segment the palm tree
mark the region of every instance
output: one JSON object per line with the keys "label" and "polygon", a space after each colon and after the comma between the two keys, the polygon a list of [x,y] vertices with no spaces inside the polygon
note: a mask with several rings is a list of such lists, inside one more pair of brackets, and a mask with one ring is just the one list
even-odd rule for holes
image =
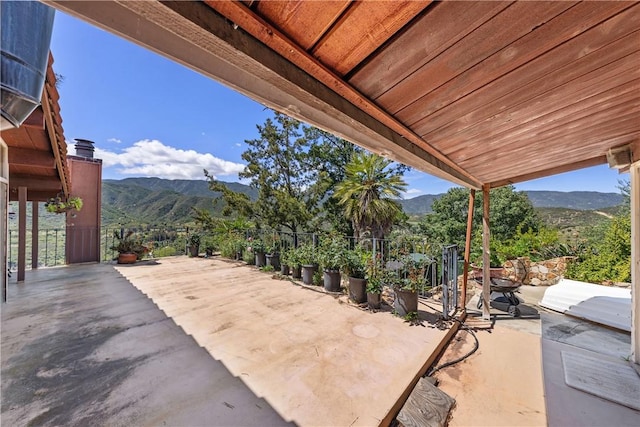
{"label": "palm tree", "polygon": [[359,238],[362,232],[370,230],[373,237],[382,239],[391,227],[396,216],[402,209],[397,200],[408,185],[402,180],[400,173],[389,168],[392,162],[374,154],[361,152],[356,153],[345,169],[345,179],[337,185],[334,197],[339,198],[339,204],[343,206],[345,216],[352,221],[355,237]]}

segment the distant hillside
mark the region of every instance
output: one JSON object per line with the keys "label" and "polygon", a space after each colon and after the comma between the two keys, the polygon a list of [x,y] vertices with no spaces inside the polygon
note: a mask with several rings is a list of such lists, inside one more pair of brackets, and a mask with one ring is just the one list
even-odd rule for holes
{"label": "distant hillside", "polygon": [[[103,224],[134,224],[183,223],[191,221],[192,207],[209,211],[214,215],[219,215],[222,206],[214,207],[213,200],[220,195],[208,189],[208,182],[200,180],[167,180],[156,178],[129,178],[121,180],[102,180],[102,218]],[[255,190],[245,185],[237,183],[224,183],[233,190],[246,193],[251,197]]]}
{"label": "distant hillside", "polygon": [[404,199],[399,201],[402,206],[404,211],[409,215],[419,215],[433,212],[432,211],[432,207],[433,201],[437,199],[444,194],[438,194],[436,195],[423,195],[408,199]]}
{"label": "distant hillside", "polygon": [[[103,180],[103,220],[104,224],[117,223],[129,223],[188,222],[191,218],[191,206],[208,210],[215,215],[219,214],[222,205],[214,208],[212,200],[220,195],[209,190],[207,180],[169,180],[157,178],[127,178],[122,180]],[[535,208],[562,208],[580,211],[609,210],[623,202],[621,194],[580,191],[576,192],[528,191],[527,193]],[[432,202],[443,195],[424,195],[399,201],[408,215],[422,215],[431,212]],[[232,190],[249,195],[254,201],[257,197],[257,192],[254,188],[238,183],[223,183]],[[595,213],[585,214],[591,218],[586,221],[591,223]],[[581,215],[572,212],[570,216]]]}
{"label": "distant hillside", "polygon": [[[220,193],[215,193],[209,190],[208,181],[202,180],[171,180],[152,177],[150,178],[127,178],[120,180],[103,180],[103,183],[114,184],[122,186],[132,185],[137,186],[154,191],[167,190],[189,196],[197,196],[211,198],[218,197]],[[233,191],[247,194],[251,199],[255,200],[258,194],[257,190],[246,185],[234,182],[228,182],[220,181]]]}
{"label": "distant hillside", "polygon": [[556,207],[580,210],[594,210],[617,206],[623,202],[623,198],[621,194],[615,193],[605,193],[589,191],[559,192],[557,191],[528,191],[526,192],[534,207]]}
{"label": "distant hillside", "polygon": [[[577,210],[598,210],[615,207],[621,204],[623,200],[622,195],[615,193],[606,193],[583,191],[568,192],[548,191],[525,191],[535,208],[563,208]],[[424,195],[409,199],[399,200],[405,212],[410,215],[420,215],[432,212],[432,202],[442,196],[442,193],[437,195]]]}

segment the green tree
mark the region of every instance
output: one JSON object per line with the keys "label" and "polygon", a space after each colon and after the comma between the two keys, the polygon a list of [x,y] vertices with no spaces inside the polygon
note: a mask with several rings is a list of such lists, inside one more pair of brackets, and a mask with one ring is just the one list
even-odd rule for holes
{"label": "green tree", "polygon": [[[535,232],[540,228],[541,223],[526,193],[514,190],[516,189],[511,185],[490,190],[490,224],[492,240],[505,241],[512,239],[520,233]],[[456,187],[451,189],[444,195],[434,201],[432,207],[433,213],[427,215],[420,225],[423,233],[429,238],[441,243],[453,243],[464,248],[467,223],[469,189]],[[475,234],[481,233],[482,229],[483,195],[477,191],[474,207],[473,229]]]}
{"label": "green tree", "polygon": [[[332,229],[345,235],[353,235],[354,231],[352,226],[352,222],[345,217],[343,208],[339,203],[339,199],[333,196],[337,185],[345,179],[346,168],[356,154],[364,152],[363,149],[352,143],[339,137],[314,127],[304,127],[305,135],[310,142],[309,157],[317,174],[317,180],[314,188],[322,204],[321,215],[316,216],[313,222],[316,229],[321,229],[328,225]],[[397,163],[393,163],[388,166],[391,173],[402,176],[410,167]]]}
{"label": "green tree", "polygon": [[303,133],[302,124],[298,121],[278,112],[274,112],[274,117],[267,119],[263,125],[256,125],[261,137],[245,141],[249,148],[242,154],[242,159],[248,163],[239,176],[250,181],[250,185],[258,190],[258,197],[256,201],[252,201],[246,196],[229,190],[210,176],[210,188],[215,191],[220,191],[226,204],[223,213],[237,212],[256,222],[256,226],[266,225],[278,229],[285,228],[294,233],[304,230],[309,222],[316,214],[318,207],[318,193],[314,186],[317,180],[317,171],[312,168],[312,163],[309,159],[310,140]]}
{"label": "green tree", "polygon": [[631,200],[631,186],[629,180],[618,180],[618,188],[620,192],[623,197],[623,207],[628,211],[630,210]]}
{"label": "green tree", "polygon": [[359,238],[364,231],[371,231],[373,238],[383,238],[390,229],[402,208],[396,200],[406,188],[406,184],[398,171],[391,168],[392,162],[374,154],[359,152],[352,159],[346,167],[344,180],[337,185],[334,196],[339,200],[339,204],[344,207],[344,214],[352,223],[355,237]]}
{"label": "green tree", "polygon": [[572,279],[595,283],[600,283],[608,281],[621,282],[631,282],[631,223],[630,216],[624,214],[615,217],[611,222],[604,236],[603,240],[599,242],[574,263],[570,264],[567,273],[567,277]]}

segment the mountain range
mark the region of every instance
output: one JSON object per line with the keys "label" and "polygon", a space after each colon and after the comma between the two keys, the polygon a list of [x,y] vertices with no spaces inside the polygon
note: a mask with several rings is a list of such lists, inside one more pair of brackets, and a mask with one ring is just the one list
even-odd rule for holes
{"label": "mountain range", "polygon": [[[220,195],[209,190],[207,180],[170,180],[158,178],[128,178],[120,180],[102,180],[103,223],[120,223],[145,222],[149,223],[168,222],[182,222],[191,217],[191,207],[208,210],[214,215],[219,214],[221,206],[214,207],[212,200]],[[576,210],[596,210],[616,206],[622,203],[623,198],[620,194],[583,191],[568,192],[548,191],[526,191],[534,207],[539,208],[564,208]],[[408,215],[419,215],[431,212],[432,203],[443,194],[423,195],[399,201]],[[225,182],[224,184],[233,191],[245,193],[252,199],[257,198],[257,189],[235,182]]]}

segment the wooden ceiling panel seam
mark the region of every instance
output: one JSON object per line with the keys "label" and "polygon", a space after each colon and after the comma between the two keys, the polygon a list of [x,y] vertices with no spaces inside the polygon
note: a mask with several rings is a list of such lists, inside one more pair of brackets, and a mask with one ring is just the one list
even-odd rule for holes
{"label": "wooden ceiling panel seam", "polygon": [[[434,2],[419,16],[397,35],[393,42],[382,46],[347,76],[349,83],[365,94],[371,99],[375,99],[448,48],[493,17],[512,3],[507,1],[497,2],[469,2],[451,1],[449,2]],[[419,48],[415,48],[416,40],[423,40]],[[449,17],[456,16],[455,20]]]}
{"label": "wooden ceiling panel seam", "polygon": [[348,7],[352,4],[350,0],[344,0],[324,2],[299,0],[286,2],[274,1],[258,2],[255,8],[250,8],[256,13],[272,25],[278,28],[291,39],[296,41],[304,50],[308,51],[312,50],[316,43],[325,34]]}
{"label": "wooden ceiling panel seam", "polygon": [[306,52],[295,45],[276,29],[271,27],[263,20],[245,7],[234,2],[205,0],[206,4],[221,15],[233,22],[249,34],[292,63],[362,111],[419,147],[447,166],[463,176],[472,187],[478,188],[481,184],[478,180],[423,140],[405,126],[336,75]]}
{"label": "wooden ceiling panel seam", "polygon": [[[548,135],[544,141],[535,146],[527,145],[520,145],[510,148],[508,152],[497,150],[489,150],[481,155],[461,161],[468,168],[481,175],[485,182],[493,181],[497,178],[490,178],[485,175],[500,174],[501,165],[512,163],[520,164],[530,157],[533,152],[536,156],[536,162],[547,162],[556,156],[564,162],[576,153],[598,155],[604,155],[609,147],[621,145],[631,142],[639,133],[633,122],[636,117],[631,117],[627,115],[609,125],[609,134],[607,138],[595,137],[591,136],[593,127],[576,130],[570,135],[564,134]],[[582,140],[583,144],[567,145],[561,142],[566,139],[578,137]],[[493,166],[485,173],[481,174],[478,170],[484,168],[488,163]],[[525,170],[535,163],[531,162],[531,165],[520,165],[517,169]]]}
{"label": "wooden ceiling panel seam", "polygon": [[[592,152],[587,148],[582,149],[568,156],[563,153],[559,154],[554,153],[554,157],[548,157],[549,160],[537,162],[534,164],[524,164],[518,161],[504,160],[502,162],[508,164],[508,167],[496,167],[483,175],[483,179],[486,179],[486,182],[497,182],[508,179],[504,177],[510,177],[535,174],[537,171],[562,168],[566,169],[572,167],[572,165],[578,164],[585,159],[596,158],[600,159],[603,165],[607,163],[605,154],[600,151],[596,153]],[[620,141],[624,141],[621,137]],[[596,167],[596,164],[591,165]]]}
{"label": "wooden ceiling panel seam", "polygon": [[[579,120],[604,108],[631,101],[640,98],[638,90],[640,74],[640,68],[627,73],[620,73],[621,80],[607,79],[600,80],[591,85],[585,85],[580,92],[576,87],[569,88],[566,92],[575,94],[577,98],[571,98],[565,95],[565,91],[558,91],[551,93],[547,96],[541,97],[521,108],[503,111],[447,137],[442,139],[431,138],[432,143],[442,150],[448,156],[453,156],[457,150],[453,146],[463,140],[474,140],[477,145],[485,141],[496,141],[500,139],[510,139],[524,134],[530,129],[534,129],[551,124],[564,124],[574,120]],[[572,118],[566,119],[569,112],[573,114]],[[445,141],[446,147],[438,142]]]}
{"label": "wooden ceiling panel seam", "polygon": [[[429,111],[434,112],[440,110],[483,87],[490,85],[504,76],[514,72],[521,67],[546,55],[569,40],[573,39],[610,19],[611,15],[629,8],[622,3],[616,3],[617,8],[601,2],[585,2],[568,9],[543,25],[470,68],[456,78],[447,82],[398,112],[398,118],[412,128],[416,128],[419,122],[426,122],[430,115]],[[581,15],[589,15],[573,25]],[[425,112],[424,105],[428,105],[429,109]]]}
{"label": "wooden ceiling panel seam", "polygon": [[49,150],[32,150],[23,148],[13,147],[8,152],[8,159],[10,164],[28,166],[36,168],[40,168],[55,169],[55,157]]}
{"label": "wooden ceiling panel seam", "polygon": [[[550,145],[557,145],[557,140],[566,141],[571,137],[575,142],[571,144],[565,143],[561,145],[565,151],[581,147],[587,144],[596,146],[599,140],[605,143],[622,135],[637,133],[637,121],[640,111],[637,104],[636,109],[623,114],[627,107],[623,106],[614,110],[621,113],[618,117],[612,118],[604,125],[599,123],[589,125],[588,118],[581,122],[575,122],[572,127],[557,126],[552,129],[546,129],[542,132],[533,132],[537,136],[536,141],[533,145],[530,138],[523,138],[519,140],[505,140],[499,144],[484,144],[472,153],[464,153],[456,158],[459,163],[472,170],[474,169],[474,164],[482,164],[493,159],[506,156],[504,147],[508,147],[508,154],[515,153],[519,156],[523,152],[535,153],[542,157],[549,153]],[[608,116],[612,111],[607,111],[601,115]]]}
{"label": "wooden ceiling panel seam", "polygon": [[[570,2],[546,2],[547,7],[539,7],[538,3],[516,2],[496,15],[490,20],[453,45],[422,67],[375,99],[376,103],[380,105],[391,114],[395,115],[412,105],[421,98],[462,74],[531,32],[533,28],[539,27],[575,4]],[[424,82],[430,82],[427,87]]]}
{"label": "wooden ceiling panel seam", "polygon": [[[632,43],[624,43],[632,40],[631,36],[640,34],[640,31],[615,42],[611,49],[604,49],[592,52],[578,60],[566,65],[552,73],[531,82],[527,83],[515,90],[494,100],[489,101],[484,105],[460,116],[451,122],[441,124],[435,120],[422,120],[417,124],[413,126],[414,130],[425,139],[441,140],[464,131],[469,127],[502,112],[527,103],[536,95],[531,92],[547,93],[567,83],[619,60],[621,54],[625,57],[629,54],[640,55],[640,43],[637,47]],[[564,80],[559,80],[553,75],[562,75]],[[619,42],[622,50],[615,47]]]}
{"label": "wooden ceiling panel seam", "polygon": [[582,159],[599,156],[605,156],[606,152],[610,146],[618,146],[627,144],[639,136],[637,132],[622,134],[618,137],[609,139],[598,146],[588,146],[578,147],[568,152],[561,144],[552,145],[551,149],[533,160],[529,157],[523,157],[531,154],[531,150],[521,149],[508,157],[494,154],[493,160],[487,160],[491,168],[487,168],[487,161],[477,160],[467,166],[477,173],[487,182],[492,182],[508,178],[515,175],[520,175],[572,163],[578,162]]}
{"label": "wooden ceiling panel seam", "polygon": [[[502,140],[511,143],[515,140],[528,139],[527,134],[541,128],[548,130],[560,126],[565,126],[575,121],[593,121],[597,115],[601,115],[602,110],[609,110],[621,104],[634,106],[632,101],[640,99],[639,87],[640,70],[635,75],[628,73],[621,73],[625,80],[609,86],[599,85],[591,85],[586,88],[592,92],[586,94],[580,99],[568,99],[563,93],[556,94],[555,98],[565,102],[551,110],[547,105],[553,103],[552,99],[548,97],[542,98],[535,103],[530,104],[527,108],[512,113],[499,123],[497,115],[495,121],[489,120],[479,124],[467,131],[455,135],[447,140],[447,144],[452,147],[460,141],[473,139],[477,147],[485,143],[498,145]],[[445,152],[455,161],[458,157],[459,149],[450,149]],[[465,154],[469,155],[474,151],[472,146],[471,150],[467,149]],[[565,114],[571,110],[571,115]],[[605,115],[602,120],[607,120]]]}
{"label": "wooden ceiling panel seam", "polygon": [[399,32],[407,23],[411,21],[430,4],[432,0],[395,0],[397,1],[377,2],[373,8],[369,2],[353,2],[340,18],[315,46],[311,53],[316,58],[322,63],[337,74],[343,76],[349,72],[374,52],[387,40]]}
{"label": "wooden ceiling panel seam", "polygon": [[[23,148],[28,148],[38,150],[51,150],[51,146],[47,139],[46,127],[42,129],[34,128],[19,128],[23,131],[18,134],[23,136],[24,138],[19,146]],[[51,151],[52,155],[54,153]]]}

